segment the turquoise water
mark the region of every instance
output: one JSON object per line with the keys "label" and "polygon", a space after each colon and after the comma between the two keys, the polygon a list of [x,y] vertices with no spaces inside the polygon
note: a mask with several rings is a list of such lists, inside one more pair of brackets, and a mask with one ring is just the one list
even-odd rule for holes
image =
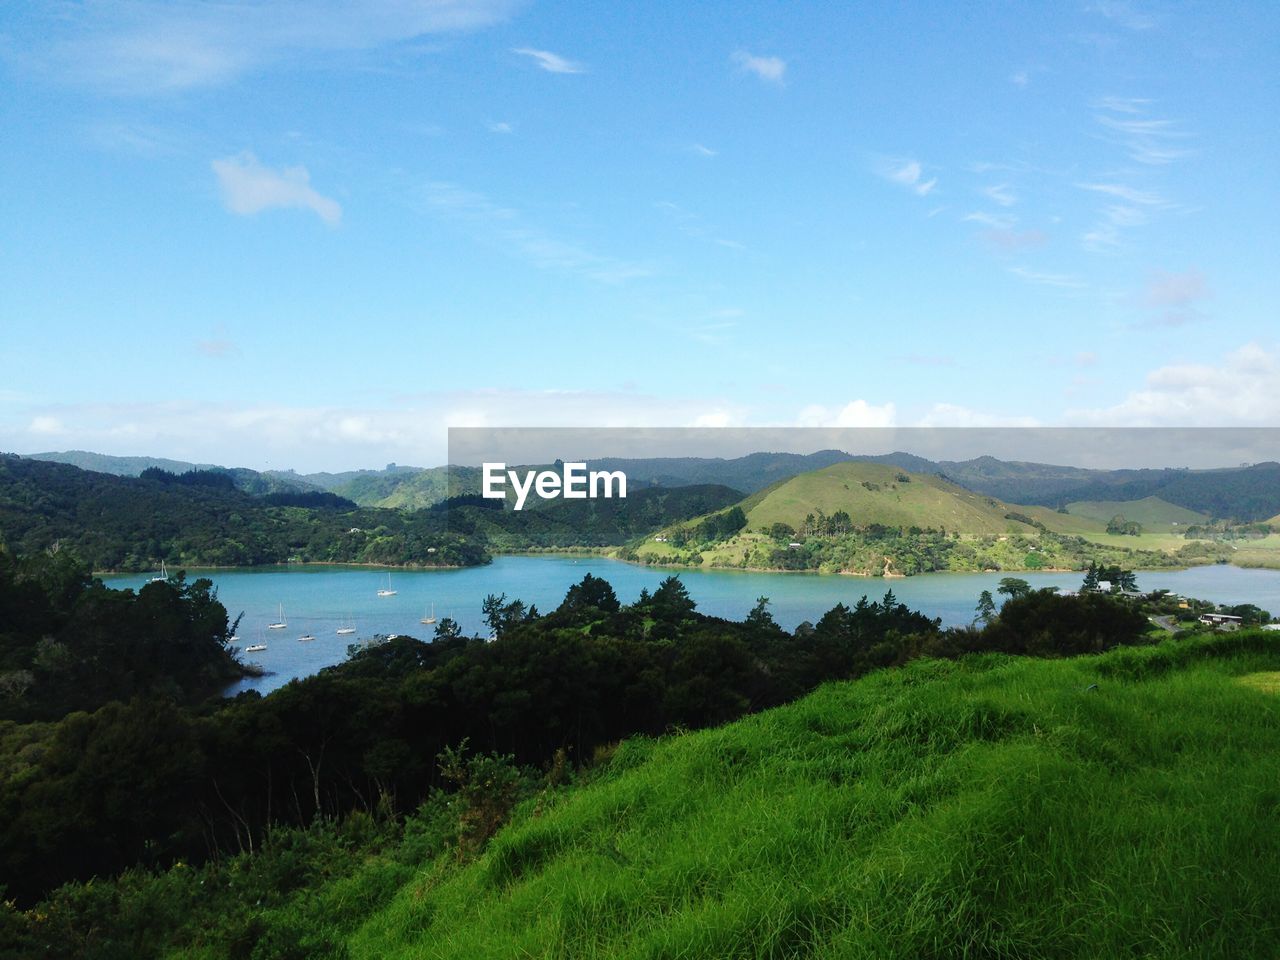
{"label": "turquoise water", "polygon": [[[430,640],[435,628],[419,623],[433,603],[436,618],[453,617],[467,634],[488,635],[480,609],[486,594],[503,594],[548,611],[559,605],[567,589],[589,572],[609,581],[624,604],[635,599],[643,587],[652,590],[673,571],[643,567],[600,557],[510,556],[496,558],[492,565],[458,570],[390,570],[395,597],[378,597],[376,592],[386,586],[388,570],[367,567],[311,566],[187,571],[188,577],[209,576],[232,619],[241,614],[238,646],[266,642],[267,650],[242,656],[269,671],[265,676],[241,680],[229,693],[252,688],[265,693],[295,677],[308,675],[345,659],[348,644],[380,634],[405,634]],[[950,626],[970,623],[981,590],[994,590],[1003,573],[944,573],[889,580],[806,574],[689,570],[679,574],[702,613],[742,620],[760,596],[769,596],[774,616],[788,631],[804,620],[814,621],[840,601],[850,605],[865,594],[876,600],[891,588],[899,600]],[[1223,564],[1180,570],[1140,572],[1137,585],[1144,591],[1164,588],[1186,595],[1228,604],[1249,602],[1280,615],[1280,571],[1240,569]],[[1077,588],[1081,574],[1015,574],[1034,585]],[[115,588],[138,588],[152,575],[106,575],[102,579]],[[268,631],[282,603],[288,628]],[[350,618],[357,634],[339,637],[335,631]],[[304,633],[315,636],[314,641],[298,641]]]}

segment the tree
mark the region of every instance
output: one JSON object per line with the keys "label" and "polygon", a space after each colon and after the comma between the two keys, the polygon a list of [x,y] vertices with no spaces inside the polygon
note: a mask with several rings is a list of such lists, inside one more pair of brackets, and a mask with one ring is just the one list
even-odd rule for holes
{"label": "tree", "polygon": [[601,613],[616,613],[621,607],[613,587],[606,580],[587,573],[581,582],[570,587],[561,606],[557,612],[572,613],[583,611],[597,611]]}
{"label": "tree", "polygon": [[673,575],[664,579],[652,596],[651,605],[655,618],[671,622],[677,622],[686,618],[694,612],[695,604],[689,595],[687,589],[677,576]]}
{"label": "tree", "polygon": [[778,626],[774,618],[768,609],[769,597],[761,596],[746,618],[746,623],[752,626],[777,630]]}
{"label": "tree", "polygon": [[453,619],[449,617],[444,617],[437,623],[434,636],[435,641],[454,639],[461,636],[462,633],[460,625]]}
{"label": "tree", "polygon": [[1093,592],[1098,590],[1099,580],[1097,562],[1091,561],[1085,575],[1082,586],[1082,591],[1087,592]]}
{"label": "tree", "polygon": [[1005,577],[1000,580],[997,589],[999,593],[1007,595],[1012,599],[1017,599],[1026,596],[1031,593],[1031,587],[1028,582],[1019,578],[1009,577]]}
{"label": "tree", "polygon": [[996,616],[996,609],[993,597],[990,591],[984,589],[980,595],[976,610],[976,620],[981,621],[984,625],[990,622],[992,618]]}

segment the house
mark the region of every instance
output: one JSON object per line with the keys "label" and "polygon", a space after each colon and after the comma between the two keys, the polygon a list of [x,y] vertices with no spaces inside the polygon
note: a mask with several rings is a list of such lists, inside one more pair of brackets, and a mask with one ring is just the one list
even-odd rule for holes
{"label": "house", "polygon": [[1198,619],[1200,623],[1214,626],[1218,630],[1232,631],[1238,629],[1242,624],[1242,618],[1238,616],[1213,613],[1207,613],[1201,615]]}
{"label": "house", "polygon": [[1280,631],[1280,623],[1271,623],[1263,625],[1261,629],[1269,631]]}

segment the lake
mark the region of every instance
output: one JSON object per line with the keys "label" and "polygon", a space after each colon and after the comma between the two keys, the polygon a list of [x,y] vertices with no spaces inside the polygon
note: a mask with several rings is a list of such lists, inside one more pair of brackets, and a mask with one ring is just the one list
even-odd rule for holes
{"label": "lake", "polygon": [[[364,567],[296,565],[247,569],[187,570],[188,580],[201,576],[212,579],[231,619],[243,614],[239,627],[239,647],[266,642],[267,650],[242,656],[269,671],[264,676],[238,681],[227,694],[253,689],[263,693],[343,660],[349,643],[377,635],[404,634],[430,640],[435,628],[418,622],[434,608],[436,618],[453,617],[468,635],[489,635],[480,610],[486,594],[504,594],[547,612],[559,605],[569,587],[588,573],[609,580],[623,603],[634,601],[643,587],[652,591],[672,570],[638,566],[605,557],[501,556],[488,566],[451,570],[413,570]],[[744,618],[760,596],[767,596],[775,619],[789,631],[804,620],[814,621],[840,601],[852,606],[863,594],[877,600],[890,588],[900,601],[950,626],[970,623],[981,590],[995,590],[1002,573],[940,573],[888,580],[829,575],[702,570],[683,570],[678,573],[701,612],[736,620]],[[1210,565],[1175,571],[1140,571],[1137,584],[1142,591],[1161,589],[1225,604],[1253,603],[1273,613],[1280,613],[1280,571]],[[1035,587],[1078,588],[1083,576],[1078,573],[1016,573]],[[139,588],[154,574],[104,575],[101,579],[114,588]],[[283,605],[287,629],[268,630]],[[335,631],[349,621],[357,628],[353,636],[338,636]],[[389,581],[395,596],[378,597]],[[298,641],[305,634],[314,635],[314,641]]]}

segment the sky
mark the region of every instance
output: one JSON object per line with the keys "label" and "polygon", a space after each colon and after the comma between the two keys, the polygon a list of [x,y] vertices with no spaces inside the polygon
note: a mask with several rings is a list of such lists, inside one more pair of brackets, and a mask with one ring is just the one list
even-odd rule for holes
{"label": "sky", "polygon": [[21,453],[71,449],[303,471],[444,462],[448,426],[1280,426],[1279,137],[1280,6],[1270,2],[576,4],[495,0],[18,2],[0,5],[0,450]]}

